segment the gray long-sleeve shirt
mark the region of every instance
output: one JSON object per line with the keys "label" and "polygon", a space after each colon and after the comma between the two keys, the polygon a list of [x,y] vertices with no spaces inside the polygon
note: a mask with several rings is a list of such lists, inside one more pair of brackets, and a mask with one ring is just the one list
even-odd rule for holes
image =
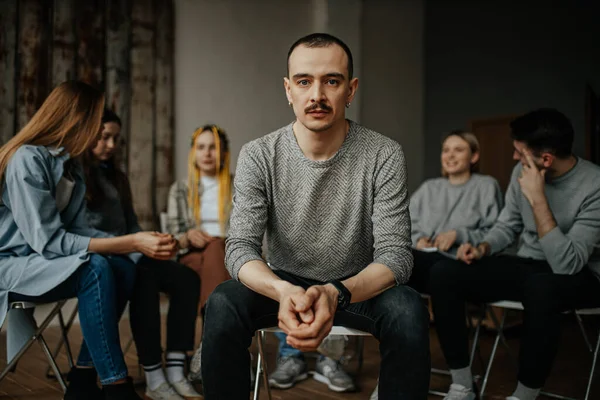
{"label": "gray long-sleeve shirt", "polygon": [[405,160],[400,144],[351,121],[349,132],[342,146],[333,157],[325,161],[314,161],[305,157],[294,136],[291,124],[245,145],[239,157],[234,185],[235,189],[229,236],[226,242],[226,266],[233,278],[237,279],[240,268],[250,260],[260,260],[263,235],[266,229],[269,263],[275,268],[300,276],[322,281],[345,278],[356,274],[373,262],[384,264],[392,270],[397,283],[405,283],[411,274],[413,262],[411,247]]}
{"label": "gray long-sleeve shirt", "polygon": [[473,174],[469,180],[463,184],[453,185],[445,178],[436,178],[425,181],[411,197],[410,204],[410,211],[412,228],[411,235],[414,246],[421,237],[435,238],[438,234],[452,230],[456,230],[457,234],[456,243],[450,251],[455,252],[457,246],[465,242],[474,243],[479,243],[487,231],[492,227],[500,212],[503,203],[501,190],[497,180],[487,175]]}
{"label": "gray long-sleeve shirt", "polygon": [[505,206],[493,228],[486,235],[483,240],[491,245],[492,253],[500,252],[515,241],[520,232],[521,242],[517,255],[547,261],[556,274],[576,274],[586,265],[600,278],[600,167],[579,158],[577,164],[565,174],[545,183],[545,193],[551,210],[557,223],[555,228],[539,239],[532,208],[522,192],[518,180],[522,167],[520,163],[515,166],[506,195]]}

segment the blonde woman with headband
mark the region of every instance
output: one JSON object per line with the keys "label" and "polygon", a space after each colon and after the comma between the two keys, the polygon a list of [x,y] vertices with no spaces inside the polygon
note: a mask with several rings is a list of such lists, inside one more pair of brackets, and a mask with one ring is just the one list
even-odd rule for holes
{"label": "blonde woman with headband", "polygon": [[176,237],[180,244],[181,254],[179,261],[197,272],[201,279],[200,300],[200,308],[202,312],[209,296],[217,285],[230,278],[224,266],[224,251],[231,205],[231,184],[232,180],[229,167],[230,157],[228,140],[225,131],[216,125],[205,125],[195,130],[191,139],[191,147],[188,159],[188,181],[179,181],[174,183],[170,190],[168,206],[168,231]]}

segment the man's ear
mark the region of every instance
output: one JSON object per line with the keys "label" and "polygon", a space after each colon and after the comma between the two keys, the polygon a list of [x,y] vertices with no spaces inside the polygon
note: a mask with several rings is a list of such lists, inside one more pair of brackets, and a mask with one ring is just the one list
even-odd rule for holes
{"label": "man's ear", "polygon": [[547,152],[543,152],[541,155],[541,157],[542,163],[545,169],[550,168],[553,164],[553,163],[556,158],[556,156],[551,153]]}
{"label": "man's ear", "polygon": [[283,78],[284,82],[284,86],[287,100],[289,103],[292,103],[292,99],[290,89],[290,82],[288,78],[286,77]]}

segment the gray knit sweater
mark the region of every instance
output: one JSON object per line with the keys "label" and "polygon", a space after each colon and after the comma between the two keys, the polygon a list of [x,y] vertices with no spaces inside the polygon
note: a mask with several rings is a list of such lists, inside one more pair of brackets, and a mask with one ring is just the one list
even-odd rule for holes
{"label": "gray knit sweater", "polygon": [[519,234],[521,235],[521,244],[518,251],[518,256],[548,261],[555,274],[576,274],[587,265],[600,279],[600,167],[585,160],[579,158],[577,164],[567,173],[546,183],[545,192],[550,208],[557,223],[556,227],[540,239],[538,235],[532,208],[522,192],[518,180],[523,166],[519,162],[515,167],[507,190],[505,205],[492,229],[486,234],[482,241],[487,242],[491,245],[492,253],[498,253],[514,242]]}
{"label": "gray knit sweater", "polygon": [[448,251],[454,254],[461,243],[479,243],[487,231],[492,227],[498,216],[503,204],[502,194],[499,184],[493,177],[473,173],[469,180],[463,184],[454,185],[446,178],[436,178],[425,181],[411,197],[410,208],[413,246],[422,237],[434,238],[441,233],[456,229],[457,235],[455,245]]}
{"label": "gray knit sweater", "polygon": [[235,189],[229,236],[226,242],[226,266],[232,277],[237,280],[240,268],[250,260],[261,260],[261,245],[265,229],[267,240],[267,260],[273,268],[283,270],[296,275],[321,281],[345,278],[357,274],[372,262],[384,264],[392,270],[398,284],[406,282],[410,276],[413,263],[410,234],[411,229],[408,205],[406,163],[401,147],[397,142],[350,121],[349,133],[338,152],[327,161],[314,161],[305,157],[296,141],[291,124],[245,145],[239,157],[234,185]]}

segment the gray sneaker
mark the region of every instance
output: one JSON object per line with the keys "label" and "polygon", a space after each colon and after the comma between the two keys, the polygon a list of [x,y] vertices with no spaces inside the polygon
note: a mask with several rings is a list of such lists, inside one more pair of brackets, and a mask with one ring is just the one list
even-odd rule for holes
{"label": "gray sneaker", "polygon": [[444,400],[476,400],[476,395],[473,390],[467,388],[462,385],[453,383],[450,386],[449,390],[447,394],[444,398]]}
{"label": "gray sneaker", "polygon": [[307,367],[306,362],[302,359],[295,357],[283,357],[279,359],[276,369],[269,375],[269,382],[270,386],[281,389],[289,389],[297,382],[308,378]]}
{"label": "gray sneaker", "polygon": [[329,389],[336,392],[355,391],[355,385],[352,379],[342,368],[339,362],[327,357],[322,357],[317,361],[313,378],[319,382],[327,384]]}

